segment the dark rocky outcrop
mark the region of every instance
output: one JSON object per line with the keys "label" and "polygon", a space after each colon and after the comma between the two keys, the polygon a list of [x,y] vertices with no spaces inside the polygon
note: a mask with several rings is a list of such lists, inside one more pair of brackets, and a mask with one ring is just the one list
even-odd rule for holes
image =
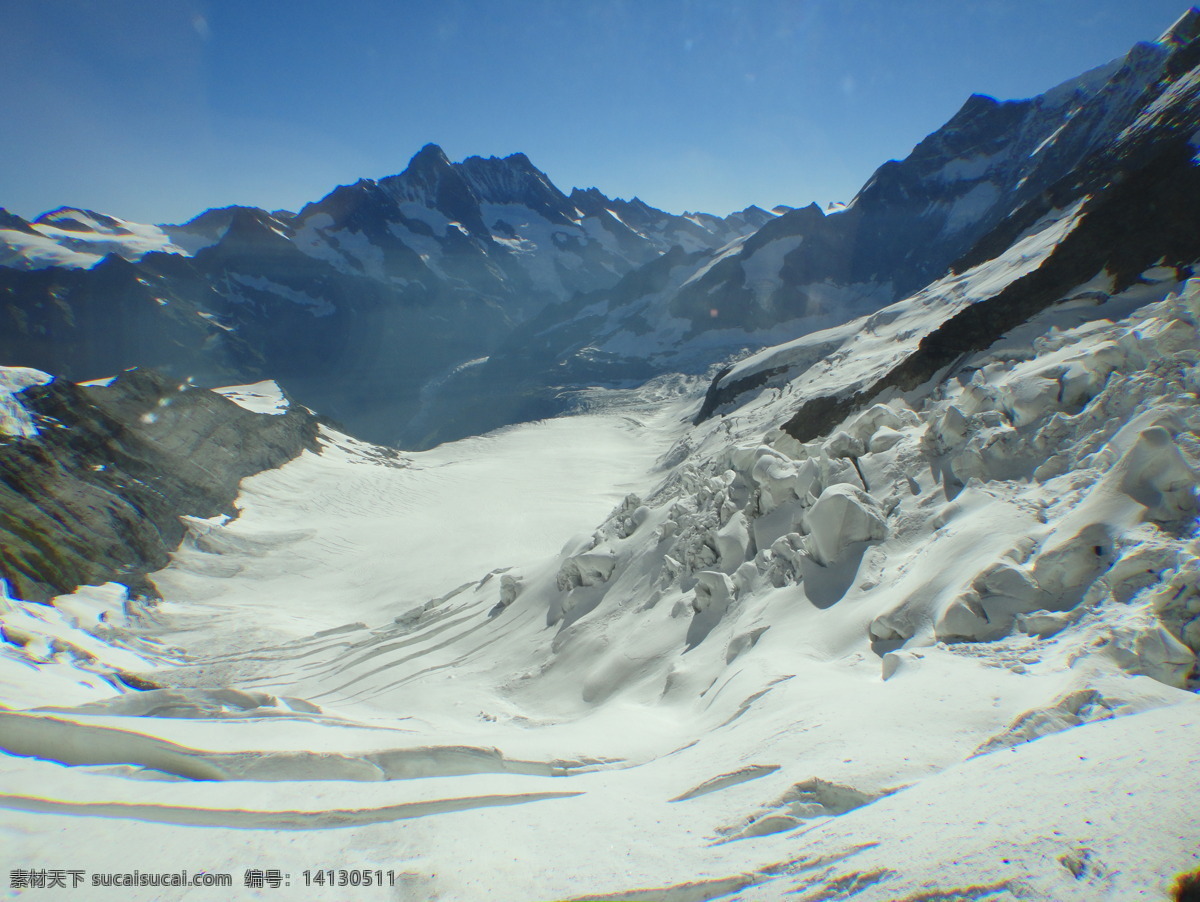
{"label": "dark rocky outcrop", "polygon": [[[995,296],[965,308],[923,338],[916,351],[867,388],[852,395],[814,398],[802,405],[782,429],[799,441],[808,441],[830,431],[850,413],[865,406],[887,389],[913,390],[966,355],[986,348],[1002,335],[1066,297],[1070,291],[1105,271],[1112,277],[1115,293],[1134,285],[1141,273],[1157,265],[1175,267],[1181,277],[1189,275],[1200,257],[1200,171],[1193,159],[1197,152],[1184,134],[1167,130],[1167,139],[1154,142],[1158,152],[1138,169],[1124,172],[1089,202],[1078,225],[1039,267],[1011,284]],[[1131,157],[1146,160],[1145,146],[1130,147]],[[1143,145],[1154,137],[1146,134],[1138,144]]]}
{"label": "dark rocky outcrop", "polygon": [[[874,383],[851,392],[809,398],[783,428],[802,442],[822,434],[888,389],[911,390],[1051,306],[1094,277],[1107,273],[1118,293],[1136,282],[1142,272],[1157,265],[1173,266],[1183,277],[1200,259],[1200,170],[1192,137],[1200,118],[1200,11],[1192,10],[1158,44],[1138,44],[1123,58],[1030,101],[1007,105],[976,96],[945,127],[924,141],[904,164],[886,164],[862,191],[852,209],[820,220],[810,216],[804,247],[812,247],[825,223],[856,214],[855,210],[902,206],[921,196],[916,191],[922,169],[944,175],[947,157],[958,167],[986,150],[985,159],[1005,162],[997,169],[989,162],[988,181],[1018,180],[998,204],[973,227],[992,222],[947,268],[958,275],[1001,255],[1043,218],[1079,204],[1082,213],[1073,229],[1038,267],[993,296],[957,312],[923,338],[915,352]],[[731,384],[724,373],[715,379],[698,420],[706,418],[772,378],[761,374]],[[1041,138],[1020,168],[1012,149],[1026,147],[1054,121],[1048,115],[1058,109],[1068,116],[1048,137]],[[794,281],[804,260],[822,256],[812,251],[788,255],[783,269]],[[780,217],[751,239],[789,230],[798,211]],[[1001,126],[1015,131],[1011,146],[980,140]],[[845,257],[825,247],[831,262],[848,265]],[[905,241],[921,233],[916,225]]]}
{"label": "dark rocky outcrop", "polygon": [[23,270],[0,267],[0,364],[31,367],[79,381],[106,377],[135,365],[167,370],[180,379],[190,377],[203,384],[216,385],[258,381],[265,377],[261,355],[230,326],[225,315],[228,304],[189,259],[168,254],[152,254],[135,264],[112,254],[89,270],[58,268]]}
{"label": "dark rocky outcrop", "polygon": [[[1043,215],[1097,187],[1096,171],[1112,173],[1106,161],[1119,137],[1193,64],[1191,57],[1200,52],[1189,22],[1159,42],[1136,44],[1127,55],[1031,99],[1004,101],[976,94],[943,126],[920,142],[905,159],[884,162],[846,208],[825,215],[815,206],[788,211],[766,224],[734,251],[688,280],[668,304],[672,315],[690,320],[694,334],[718,330],[765,330],[789,320],[850,319],[863,313],[860,300],[878,306],[903,298],[938,278],[990,236],[996,236],[987,260]],[[1125,160],[1135,166],[1146,161]]]}
{"label": "dark rocky outcrop", "polygon": [[38,234],[26,220],[10,212],[2,207],[0,207],[0,229],[12,230],[34,235]]}
{"label": "dark rocky outcrop", "polygon": [[83,387],[62,379],[24,390],[21,402],[35,417],[40,433],[31,439],[0,435],[0,574],[19,597],[40,602],[83,585],[117,581],[144,595],[156,593],[144,574],[167,565],[168,555],[185,535],[180,515],[203,517],[232,513],[240,479],[291,460],[306,449],[316,450],[317,419],[298,406],[281,415],[256,414],[213,392],[189,386],[146,369],[122,373],[109,387]]}
{"label": "dark rocky outcrop", "polygon": [[765,384],[785,371],[784,367],[762,369],[744,378],[728,382],[722,381],[732,371],[732,366],[725,366],[714,377],[708,388],[700,409],[693,420],[693,424],[697,425],[711,417],[718,408],[725,404],[730,403],[743,394]]}

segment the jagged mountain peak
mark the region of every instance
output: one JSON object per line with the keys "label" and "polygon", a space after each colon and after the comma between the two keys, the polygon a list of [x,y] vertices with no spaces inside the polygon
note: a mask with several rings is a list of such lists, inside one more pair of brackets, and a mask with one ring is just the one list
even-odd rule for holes
{"label": "jagged mountain peak", "polygon": [[918,143],[906,162],[932,161],[940,165],[946,161],[976,155],[994,153],[1000,144],[1011,139],[1010,132],[1034,103],[1029,100],[1017,100],[1001,101],[984,94],[972,94],[945,125]]}
{"label": "jagged mountain peak", "polygon": [[475,167],[480,166],[494,168],[504,168],[527,172],[541,177],[545,177],[544,173],[534,165],[528,156],[522,152],[515,152],[504,156],[490,155],[486,156],[478,155],[472,155],[465,158],[459,165],[463,167]]}
{"label": "jagged mountain peak", "polygon": [[270,232],[278,233],[280,224],[274,220],[269,213],[258,208],[246,207],[234,207],[231,212],[230,222],[226,235],[232,237],[263,234]]}
{"label": "jagged mountain peak", "polygon": [[570,223],[574,219],[572,206],[564,193],[555,186],[546,174],[535,166],[524,153],[515,153],[502,158],[471,156],[454,166],[481,203],[503,204],[520,203],[536,211],[552,222]]}
{"label": "jagged mountain peak", "polygon": [[580,208],[581,212],[586,212],[589,207],[606,203],[610,200],[595,186],[586,188],[573,187],[568,197],[571,202]]}
{"label": "jagged mountain peak", "polygon": [[573,188],[569,200],[585,215],[617,214],[622,220],[632,225],[632,221],[642,221],[671,216],[665,212],[646,203],[636,196],[628,200],[620,198],[610,198],[594,186],[585,189]]}
{"label": "jagged mountain peak", "polygon": [[440,168],[452,165],[448,157],[440,146],[432,142],[426,144],[411,158],[405,171],[417,171],[428,168]]}
{"label": "jagged mountain peak", "polygon": [[[215,310],[248,335],[260,310],[283,309],[294,315],[293,334],[262,356],[291,366],[298,340],[323,338],[334,322],[370,322],[352,337],[408,334],[411,322],[475,324],[482,304],[503,323],[494,341],[441,333],[447,354],[422,356],[415,347],[407,371],[387,370],[385,379],[412,402],[401,417],[414,413],[422,383],[454,361],[491,356],[504,330],[525,319],[547,328],[545,361],[514,363],[514,372],[560,380],[558,364],[579,349],[598,349],[612,360],[615,378],[629,378],[627,368],[653,357],[644,367],[708,367],[723,348],[735,349],[875,310],[936,280],[1005,222],[1030,224],[1084,196],[1079,178],[1119,179],[1129,162],[1108,153],[1130,129],[1186,125],[1192,108],[1182,104],[1193,76],[1174,88],[1171,83],[1193,69],[1200,13],[1192,10],[1158,43],[1137,44],[1127,55],[1029,100],[1003,100],[972,93],[948,124],[918,144],[905,160],[885,162],[849,204],[825,213],[818,204],[767,211],[754,205],[727,216],[665,213],[639,199],[612,199],[593,186],[564,193],[523,153],[451,160],[437,143],[423,145],[400,174],[343,185],[288,219],[245,207],[203,214],[185,236],[171,226],[171,248],[158,235],[139,236],[140,247],[195,255],[198,278],[211,279]],[[32,241],[6,230],[12,258],[92,266],[112,243],[92,239],[85,249],[75,234]],[[350,403],[337,415],[385,441],[425,442],[435,429],[407,433],[372,410],[358,418]],[[649,264],[662,279],[622,278]],[[591,381],[601,357],[588,356],[585,376]],[[212,248],[200,260],[202,236]],[[1168,99],[1173,120],[1161,120]],[[314,407],[334,406],[313,396]]]}
{"label": "jagged mountain peak", "polygon": [[353,184],[338,186],[318,201],[305,205],[295,217],[298,222],[308,221],[322,213],[329,217],[328,221],[322,220],[322,227],[347,228],[353,231],[363,231],[363,224],[356,219],[356,214],[365,207],[384,205],[393,206],[388,195],[382,190],[376,181],[368,179],[360,179]]}
{"label": "jagged mountain peak", "polygon": [[[241,205],[232,205],[224,207],[208,209],[182,224],[165,224],[160,228],[177,239],[183,236],[200,236],[210,244],[222,239],[235,221],[239,222],[238,231],[253,229],[255,223],[272,222],[276,228],[284,228],[285,220],[260,208]],[[193,251],[205,245],[192,246]]]}
{"label": "jagged mountain peak", "polygon": [[88,232],[94,231],[128,235],[129,231],[117,218],[86,209],[63,206],[39,215],[34,221],[35,224],[50,226],[68,231]]}
{"label": "jagged mountain peak", "polygon": [[12,230],[35,235],[38,234],[26,220],[2,207],[0,207],[0,229]]}
{"label": "jagged mountain peak", "polygon": [[226,258],[232,256],[239,259],[254,255],[268,255],[289,254],[292,250],[288,228],[265,211],[257,208],[235,207],[230,210],[229,222],[215,244],[198,252],[209,258]]}
{"label": "jagged mountain peak", "polygon": [[1192,6],[1159,37],[1157,43],[1167,45],[1184,45],[1190,43],[1200,36],[1200,8]]}
{"label": "jagged mountain peak", "polygon": [[803,207],[788,208],[770,221],[786,225],[806,225],[824,218],[825,214],[819,204],[813,202]]}

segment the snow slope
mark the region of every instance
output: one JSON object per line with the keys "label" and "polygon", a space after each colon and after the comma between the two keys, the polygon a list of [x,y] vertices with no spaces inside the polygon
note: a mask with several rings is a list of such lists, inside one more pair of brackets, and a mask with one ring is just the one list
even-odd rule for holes
{"label": "snow slope", "polygon": [[[0,618],[0,844],[10,868],[232,874],[234,891],[201,886],[89,890],[126,899],[620,899],[985,900],[1165,899],[1174,874],[1200,866],[1200,709],[1195,680],[1200,634],[1200,541],[1196,533],[1200,363],[1200,284],[1159,267],[1121,294],[1090,285],[919,389],[882,396],[829,433],[802,445],[781,430],[816,369],[844,385],[870,378],[873,354],[842,353],[842,331],[812,338],[822,354],[784,380],[745,395],[722,416],[689,426],[701,397],[696,381],[661,380],[627,393],[595,393],[593,414],[534,423],[401,458],[327,430],[322,451],[244,481],[236,520],[195,520],[170,567],[155,575],[162,603],[129,602],[117,586],[85,588],[46,607],[6,598]],[[322,868],[380,871],[385,887],[305,886]],[[919,295],[895,312],[929,328],[946,312]],[[280,887],[246,888],[246,869],[277,869]],[[37,898],[79,898],[78,891],[46,889]]]}
{"label": "snow slope", "polygon": [[54,266],[70,268],[90,268],[110,252],[133,262],[152,252],[187,254],[186,250],[173,242],[170,236],[159,226],[135,223],[95,212],[64,207],[43,214],[29,224],[5,211],[0,222],[0,266],[22,269],[40,269]]}
{"label": "snow slope", "polygon": [[0,435],[32,436],[37,434],[38,429],[29,411],[23,406],[19,397],[20,392],[32,385],[43,384],[51,380],[49,375],[30,368],[16,367],[1,367],[0,372]]}

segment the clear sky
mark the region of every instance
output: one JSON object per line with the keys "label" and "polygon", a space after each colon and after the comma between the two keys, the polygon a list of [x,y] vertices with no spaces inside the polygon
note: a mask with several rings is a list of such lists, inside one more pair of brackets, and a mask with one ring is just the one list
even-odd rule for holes
{"label": "clear sky", "polygon": [[139,221],[179,222],[209,207],[236,203],[294,210],[343,183],[395,174],[427,141],[440,144],[452,160],[524,152],[561,188],[596,186],[610,196],[641,199],[672,212],[703,210],[722,214],[748,206],[848,200],[881,162],[905,156],[918,140],[947,120],[973,91],[1006,99],[1030,96],[1124,53],[1135,41],[1156,39],[1188,6],[1175,0],[510,0],[0,0],[0,205],[28,218],[60,205],[84,207]]}

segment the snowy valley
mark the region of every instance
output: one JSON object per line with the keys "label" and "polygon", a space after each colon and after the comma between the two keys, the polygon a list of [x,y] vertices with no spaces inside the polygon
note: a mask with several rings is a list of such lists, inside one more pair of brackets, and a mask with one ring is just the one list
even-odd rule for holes
{"label": "snowy valley", "polygon": [[[351,255],[349,233],[396,239],[374,282],[401,279],[387,259],[453,260],[440,292],[477,264],[493,276],[490,311],[531,283],[558,298],[541,312],[502,310],[512,329],[482,356],[423,371],[409,408],[415,417],[476,388],[558,399],[557,417],[496,411],[499,428],[421,450],[396,450],[355,436],[284,377],[205,389],[221,375],[259,375],[221,363],[203,380],[135,371],[81,385],[40,371],[31,357],[0,368],[0,631],[0,846],[13,873],[63,872],[231,875],[233,890],[199,884],[81,889],[9,885],[9,898],[588,900],[871,902],[1170,899],[1176,876],[1200,869],[1200,169],[1200,11],[1192,10],[1160,40],[992,121],[998,104],[972,98],[957,124],[881,172],[843,212],[799,210],[637,225],[634,208],[574,192],[577,266],[538,253],[559,239],[500,234],[466,215],[508,190],[497,160],[453,165],[427,147],[402,179],[340,188],[307,215],[231,212],[220,243],[276,247],[253,265],[287,271],[302,234]],[[171,230],[125,229],[132,259],[70,260],[53,219],[0,231],[23,262],[4,278],[12,300],[29,279],[47,279],[29,317],[61,315],[71,279],[90,304],[105,266],[153,293],[140,254],[199,260],[213,282],[159,281],[176,293],[137,316],[188,309],[159,335],[189,335],[250,255],[205,258]],[[441,245],[415,251],[362,197],[393,205],[439,239],[497,243],[468,265]],[[461,217],[437,222],[413,192],[467,171],[471,192],[451,181],[437,203]],[[877,268],[937,234],[950,238],[894,280]],[[836,257],[865,234],[884,235],[878,260]],[[219,328],[254,358],[255,317]],[[987,119],[985,155],[957,142],[978,115]],[[607,214],[641,238],[617,255]],[[548,223],[558,191],[524,200]],[[295,324],[322,311],[285,297]],[[88,214],[97,235],[115,225]]]}

